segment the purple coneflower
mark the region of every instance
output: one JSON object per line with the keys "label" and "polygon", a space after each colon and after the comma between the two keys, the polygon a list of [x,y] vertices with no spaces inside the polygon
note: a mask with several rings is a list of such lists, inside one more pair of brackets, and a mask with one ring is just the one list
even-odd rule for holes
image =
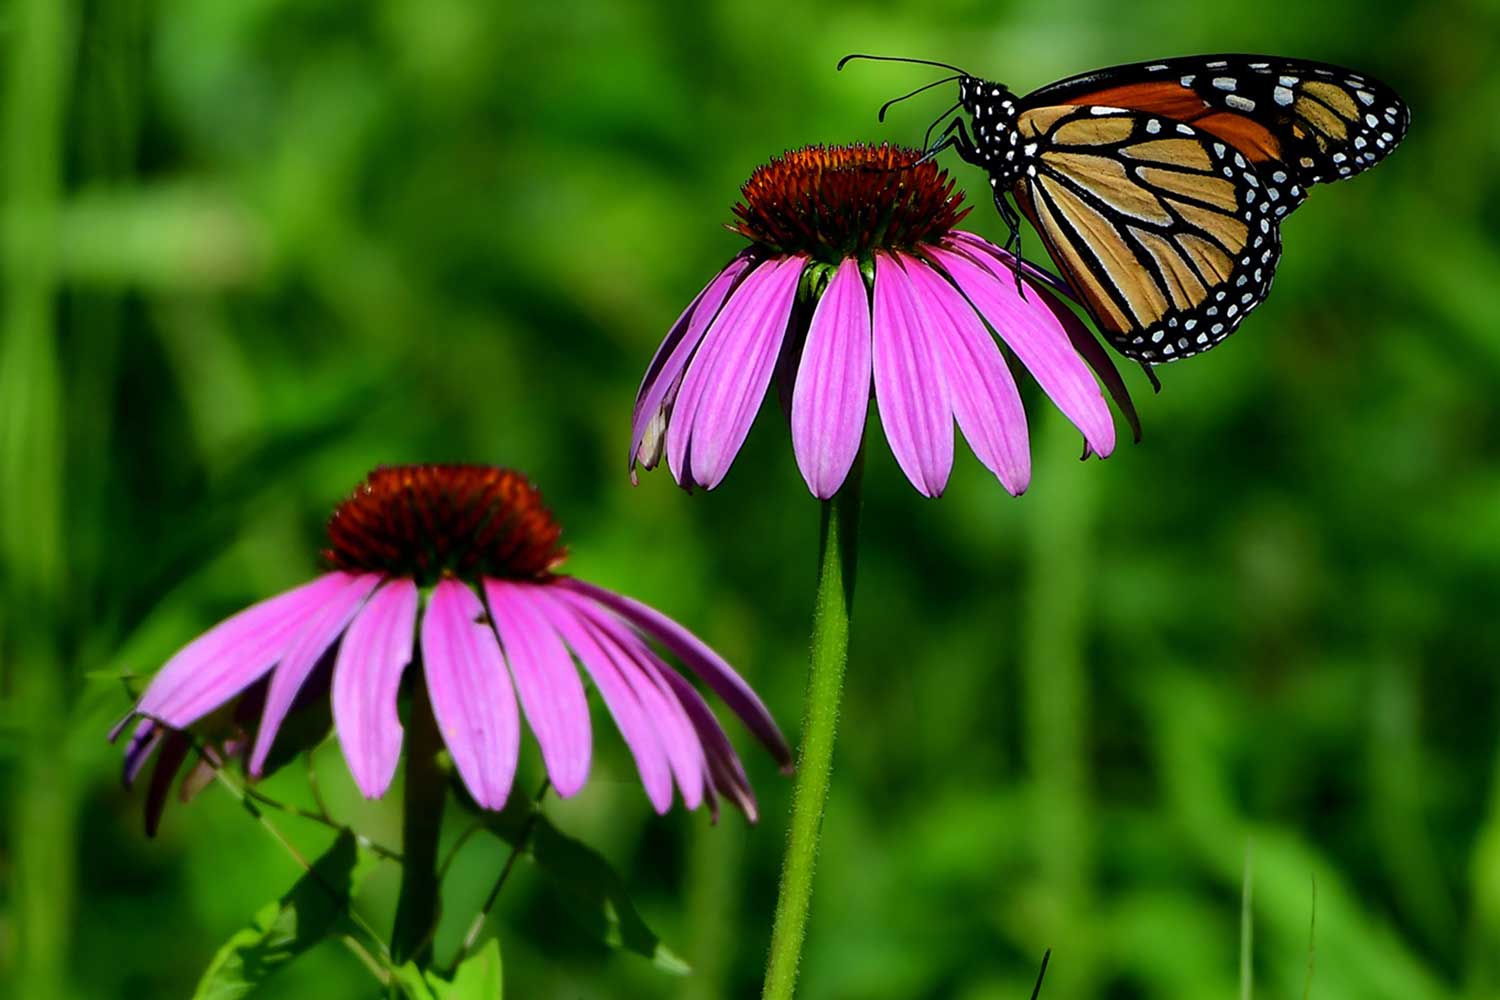
{"label": "purple coneflower", "polygon": [[421,465],[377,468],[334,513],[328,524],[327,574],[253,606],[210,629],[171,658],[150,683],[129,718],[140,718],[126,749],[124,775],[129,785],[160,745],[147,803],[147,828],[154,830],[167,790],[193,744],[185,731],[224,707],[244,725],[240,737],[218,742],[224,753],[244,754],[249,775],[259,777],[289,712],[328,696],[338,739],[355,782],[366,797],[382,797],[391,783],[403,745],[397,700],[408,665],[418,661],[434,719],[459,775],[475,802],[488,810],[504,807],[516,772],[523,710],[553,786],[562,797],[576,793],[586,781],[591,759],[591,727],[585,692],[573,658],[583,665],[633,755],[648,797],[658,813],[670,808],[675,783],[689,809],[724,795],[754,820],[756,801],[737,755],[699,692],[652,649],[652,639],[673,654],[721,696],[783,766],[790,762],[790,750],[759,697],[721,657],[681,625],[640,602],[556,572],[565,555],[558,525],[527,478],[510,470],[470,465]]}
{"label": "purple coneflower", "polygon": [[859,453],[871,391],[895,459],[914,487],[926,497],[942,494],[952,465],[954,419],[978,458],[1012,495],[1025,491],[1031,474],[1027,423],[1017,386],[992,330],[1085,438],[1085,452],[1107,457],[1115,446],[1114,422],[1094,378],[1098,375],[1134,425],[1135,416],[1118,374],[1100,345],[1055,293],[1065,291],[1057,280],[970,232],[954,228],[968,212],[946,173],[911,149],[857,145],[792,151],[756,170],[744,186],[732,229],[753,241],[706,286],[676,322],[647,369],[634,408],[630,464],[653,468],[664,454],[674,478],[686,488],[718,486],[746,437],[774,374],[779,376],[783,403],[788,406],[796,461],[813,495],[826,500],[839,490]]}

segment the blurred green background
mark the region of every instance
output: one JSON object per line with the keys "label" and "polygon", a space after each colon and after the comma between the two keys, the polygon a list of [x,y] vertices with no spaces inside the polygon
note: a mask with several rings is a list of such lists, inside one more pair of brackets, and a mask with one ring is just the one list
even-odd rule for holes
{"label": "blurred green background", "polygon": [[[1079,440],[1028,386],[1037,470],[1030,492],[1014,501],[963,451],[944,499],[922,500],[872,434],[852,663],[804,975],[805,997],[1025,999],[1043,947],[1056,949],[1045,998],[1230,998],[1237,994],[1242,870],[1252,844],[1255,994],[1302,997],[1316,884],[1315,998],[1500,997],[1500,626],[1500,426],[1493,403],[1500,367],[1500,9],[1492,2],[1167,5],[1095,1],[795,4],[371,2],[339,0],[11,0],[1,13],[0,601],[0,995],[17,998],[186,996],[218,944],[299,875],[295,861],[219,787],[169,813],[151,842],[103,732],[128,704],[117,673],[147,673],[210,623],[315,571],[322,518],[369,467],[383,462],[472,459],[529,471],[565,525],[575,573],[646,599],[689,624],[743,669],[793,736],[800,717],[818,518],[772,403],[722,488],[689,498],[658,471],[633,489],[623,471],[632,391],[679,308],[742,243],[722,228],[743,177],[769,155],[806,142],[919,138],[945,97],[904,105],[881,127],[875,106],[932,75],[911,67],[833,64],[853,49],[953,60],[1024,90],[1094,66],[1188,52],[1265,51],[1345,63],[1389,80],[1415,108],[1406,146],[1372,174],[1320,191],[1286,224],[1287,249],[1274,295],[1222,350],[1165,370],[1159,397],[1129,370],[1147,433],[1106,462],[1078,463]],[[597,708],[593,782],[552,817],[616,864],[649,923],[696,971],[681,979],[588,940],[526,868],[505,890],[493,921],[512,997],[738,997],[757,993],[788,810],[789,784],[733,725],[763,804],[762,823],[651,812],[618,738]],[[276,981],[282,998],[373,996],[377,988],[353,956],[329,943]],[[451,947],[505,858],[501,844],[478,837],[455,865],[439,952]],[[315,758],[328,797],[374,837],[397,840],[396,802],[358,803],[334,748]],[[386,865],[365,888],[372,919],[393,897],[397,873]],[[270,793],[303,802],[306,778],[296,767],[266,783]],[[277,816],[292,841],[317,851],[327,832]],[[996,238],[999,220],[979,203],[969,226]],[[979,192],[983,178],[953,159],[960,185]]]}

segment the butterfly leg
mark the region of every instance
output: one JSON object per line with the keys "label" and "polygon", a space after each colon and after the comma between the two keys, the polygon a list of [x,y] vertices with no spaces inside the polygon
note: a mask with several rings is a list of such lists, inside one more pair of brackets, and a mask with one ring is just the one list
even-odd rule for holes
{"label": "butterfly leg", "polygon": [[934,159],[943,151],[949,148],[956,148],[961,158],[969,162],[978,163],[976,148],[961,116],[955,116],[938,136],[936,144],[927,149],[915,165],[919,165]]}
{"label": "butterfly leg", "polygon": [[1004,193],[996,186],[992,186],[994,202],[1002,220],[1008,229],[1008,236],[1003,248],[1013,255],[1012,268],[1018,293],[1024,298],[1025,292],[1021,279],[1022,275],[1022,233],[1019,215],[1006,199]]}

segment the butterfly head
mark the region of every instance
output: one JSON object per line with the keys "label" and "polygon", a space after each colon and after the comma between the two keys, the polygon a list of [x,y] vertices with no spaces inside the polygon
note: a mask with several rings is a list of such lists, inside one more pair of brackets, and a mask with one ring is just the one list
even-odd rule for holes
{"label": "butterfly head", "polygon": [[1015,166],[1015,123],[1020,104],[1015,94],[1002,84],[964,74],[959,81],[959,108],[970,117],[971,141],[957,145],[960,156],[968,162],[984,168],[994,174],[1005,171]]}
{"label": "butterfly head", "polygon": [[977,125],[982,123],[988,125],[1009,123],[1016,116],[1017,96],[1005,85],[964,74],[959,80],[959,103]]}

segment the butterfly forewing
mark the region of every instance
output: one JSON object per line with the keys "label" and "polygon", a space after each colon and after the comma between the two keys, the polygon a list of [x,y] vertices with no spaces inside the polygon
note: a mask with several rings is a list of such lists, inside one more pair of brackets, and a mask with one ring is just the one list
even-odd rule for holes
{"label": "butterfly forewing", "polygon": [[1279,161],[1304,185],[1347,178],[1379,162],[1403,139],[1409,123],[1409,109],[1395,92],[1380,81],[1342,67],[1312,61],[1252,55],[1211,55],[1186,57],[1115,67],[1063,80],[1028,94],[1022,105],[1040,107],[1065,104],[1117,106],[1161,115],[1217,136],[1256,163]]}
{"label": "butterfly forewing", "polygon": [[1020,206],[1044,237],[1049,251],[1115,347],[1127,356],[1149,363],[1171,361],[1208,349],[1228,335],[1268,292],[1280,250],[1279,219],[1304,199],[1304,190],[1277,161],[1257,163],[1217,135],[1159,114],[1117,107],[1062,104],[1024,109],[1015,122],[1029,167],[1014,191]]}

